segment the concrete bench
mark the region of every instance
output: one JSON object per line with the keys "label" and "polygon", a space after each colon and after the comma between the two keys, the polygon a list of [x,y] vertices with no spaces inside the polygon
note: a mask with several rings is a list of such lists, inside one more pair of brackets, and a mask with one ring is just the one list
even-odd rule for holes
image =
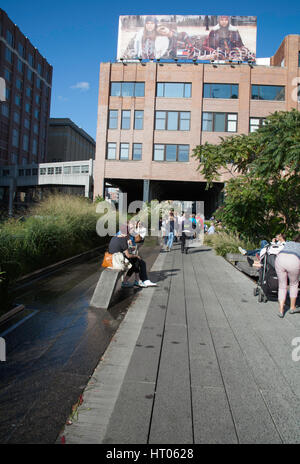
{"label": "concrete bench", "polygon": [[106,268],[104,268],[100,275],[98,282],[95,289],[94,293],[90,302],[90,306],[101,309],[108,309],[119,279],[125,272],[123,271]]}
{"label": "concrete bench", "polygon": [[235,263],[240,262],[247,262],[247,256],[237,253],[227,253],[226,255],[226,259],[231,262]]}
{"label": "concrete bench", "polygon": [[238,269],[243,272],[252,277],[258,277],[259,275],[259,268],[253,267],[251,266],[247,263],[242,262],[238,262],[236,265],[237,269]]}

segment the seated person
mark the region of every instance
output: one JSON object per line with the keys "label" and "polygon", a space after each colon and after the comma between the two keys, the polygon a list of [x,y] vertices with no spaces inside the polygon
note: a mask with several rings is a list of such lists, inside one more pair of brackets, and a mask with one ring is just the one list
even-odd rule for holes
{"label": "seated person", "polygon": [[[120,230],[116,236],[112,237],[108,248],[108,252],[112,254],[116,253],[121,252],[125,255],[132,265],[124,278],[122,285],[123,288],[127,288],[135,286],[142,287],[146,287],[157,286],[157,284],[152,282],[148,279],[146,268],[146,264],[144,260],[137,254],[130,253],[130,248],[133,245],[128,233],[127,223],[120,227]],[[129,280],[133,273],[135,273],[135,280],[134,284],[130,283]]]}
{"label": "seated person", "polygon": [[[261,251],[270,243],[266,240],[262,240],[260,244],[260,248],[259,248],[252,250],[246,250],[241,247],[237,247],[242,255],[251,256],[256,256],[261,253]],[[281,245],[285,243],[286,238],[284,234],[277,234],[275,238],[272,239],[271,244],[274,245]]]}
{"label": "seated person", "polygon": [[[264,256],[267,251],[267,246],[270,245],[268,249],[268,254],[276,255],[280,252],[283,247],[285,243],[286,237],[284,234],[279,234],[274,238],[273,238],[270,244],[265,240],[261,240],[261,248],[256,250],[250,250],[249,252],[246,252],[247,258],[247,260],[250,266],[259,267],[260,267],[260,262],[261,260]],[[250,258],[249,256],[254,256],[257,258],[256,261]],[[241,248],[241,250],[245,251],[247,250],[245,250]],[[253,254],[254,251],[257,253]],[[240,251],[240,246],[239,249]]]}

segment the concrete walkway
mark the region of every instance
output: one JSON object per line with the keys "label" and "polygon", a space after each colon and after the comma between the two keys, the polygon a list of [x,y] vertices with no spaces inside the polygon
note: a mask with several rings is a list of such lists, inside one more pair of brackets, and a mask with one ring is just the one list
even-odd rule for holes
{"label": "concrete walkway", "polygon": [[78,409],[78,419],[64,429],[57,441],[64,435],[67,443],[144,444],[243,443],[300,443],[300,363],[292,360],[292,340],[300,335],[300,315],[287,314],[283,320],[277,317],[277,302],[259,303],[253,295],[254,283],[207,247],[191,250],[188,255],[182,255],[176,243],[171,253],[160,253],[150,273],[150,279],[159,282],[159,287],[143,289],[133,303],[89,382],[83,396],[83,403]]}

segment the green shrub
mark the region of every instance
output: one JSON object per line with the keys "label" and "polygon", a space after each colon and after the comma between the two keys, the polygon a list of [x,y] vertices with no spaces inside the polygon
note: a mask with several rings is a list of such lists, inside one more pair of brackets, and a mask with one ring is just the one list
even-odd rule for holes
{"label": "green shrub", "polygon": [[247,249],[253,249],[258,248],[252,242],[241,240],[237,234],[230,233],[223,231],[222,232],[218,232],[214,234],[204,236],[204,244],[212,247],[218,255],[225,257],[227,253],[239,253],[238,246]]}

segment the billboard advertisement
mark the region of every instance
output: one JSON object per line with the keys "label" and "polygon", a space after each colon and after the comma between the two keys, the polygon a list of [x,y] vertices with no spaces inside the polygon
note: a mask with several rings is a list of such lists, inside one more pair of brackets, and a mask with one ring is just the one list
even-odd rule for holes
{"label": "billboard advertisement", "polygon": [[183,60],[187,59],[208,60],[236,60],[240,61],[255,60],[256,52],[256,27],[257,21],[255,16],[243,16],[171,15],[141,15],[137,16],[119,16],[118,50],[117,59],[132,60],[140,59],[145,60],[150,59]]}

